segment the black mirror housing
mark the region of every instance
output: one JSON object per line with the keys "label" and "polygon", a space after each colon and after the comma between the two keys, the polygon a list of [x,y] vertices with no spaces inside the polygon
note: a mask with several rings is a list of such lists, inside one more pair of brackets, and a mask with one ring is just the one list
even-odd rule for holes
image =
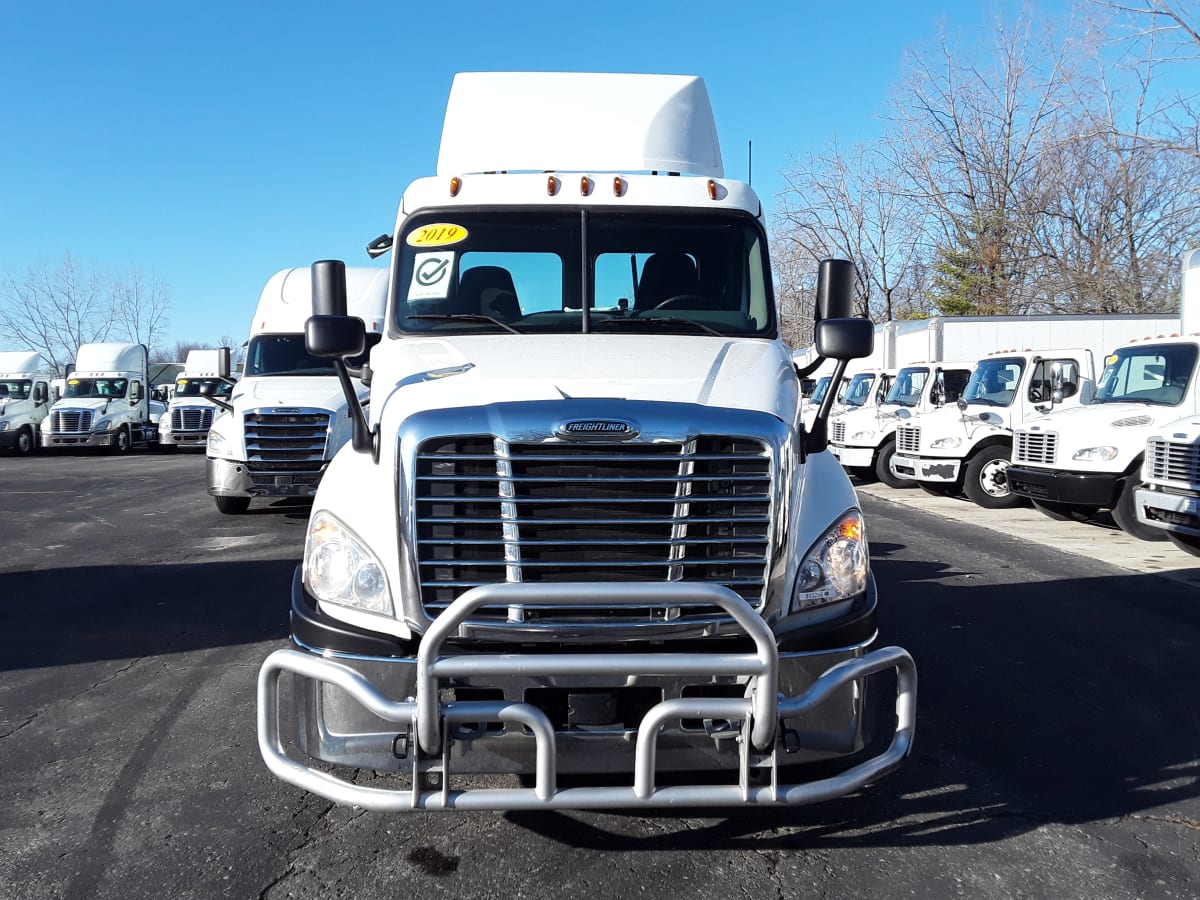
{"label": "black mirror housing", "polygon": [[833,318],[818,321],[815,332],[815,343],[818,356],[826,359],[847,360],[867,357],[872,353],[874,340],[874,324],[867,318]]}
{"label": "black mirror housing", "polygon": [[305,338],[306,348],[310,354],[320,357],[341,359],[362,354],[365,349],[366,335],[364,322],[360,318],[341,315],[314,315],[307,320],[305,328]]}

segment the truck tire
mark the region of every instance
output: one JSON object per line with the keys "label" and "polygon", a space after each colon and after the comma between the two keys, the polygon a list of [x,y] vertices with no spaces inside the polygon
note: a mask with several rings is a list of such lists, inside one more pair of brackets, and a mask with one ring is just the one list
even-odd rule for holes
{"label": "truck tire", "polygon": [[14,454],[18,456],[29,456],[36,450],[36,440],[33,432],[29,426],[23,426],[18,432],[16,438],[16,442],[14,446]]}
{"label": "truck tire", "polygon": [[1069,504],[1056,501],[1040,500],[1035,499],[1031,502],[1036,509],[1051,519],[1058,521],[1066,521],[1082,522],[1087,520],[1098,511],[1098,507],[1093,506]]}
{"label": "truck tire", "polygon": [[128,426],[123,426],[117,433],[111,448],[111,452],[118,455],[123,455],[129,453],[132,447],[132,436]]}
{"label": "truck tire", "polygon": [[1175,546],[1181,550],[1194,556],[1200,557],[1200,537],[1194,535],[1172,532],[1166,532],[1169,539]]}
{"label": "truck tire", "polygon": [[1169,534],[1166,530],[1141,523],[1137,517],[1134,492],[1139,483],[1134,475],[1122,480],[1117,503],[1111,511],[1112,518],[1123,532],[1141,540],[1159,542],[1169,540]]}
{"label": "truck tire", "polygon": [[891,459],[895,453],[896,447],[895,441],[891,440],[884,443],[879,452],[874,466],[875,474],[879,481],[892,488],[914,488],[917,482],[906,479],[899,478],[892,473],[890,466]]}
{"label": "truck tire", "polygon": [[990,445],[979,450],[969,461],[966,466],[964,480],[964,491],[967,497],[981,507],[989,509],[1003,509],[1016,507],[1021,501],[1021,497],[1012,493],[1008,487],[1006,472],[1011,458],[1011,449],[1005,445]]}
{"label": "truck tire", "polygon": [[243,514],[248,510],[250,503],[250,497],[226,496],[215,496],[214,498],[217,509],[222,513],[228,515],[238,515]]}

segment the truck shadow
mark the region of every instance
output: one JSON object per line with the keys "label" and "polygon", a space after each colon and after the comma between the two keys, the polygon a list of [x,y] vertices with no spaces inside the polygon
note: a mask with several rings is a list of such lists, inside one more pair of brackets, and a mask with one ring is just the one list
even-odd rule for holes
{"label": "truck shadow", "polygon": [[0,573],[0,655],[0,671],[54,666],[147,656],[287,638],[290,586],[295,560],[273,560],[165,565],[115,565]]}
{"label": "truck shadow", "polygon": [[1050,824],[1096,822],[1145,815],[1195,828],[1200,818],[1200,688],[1195,677],[1196,646],[1200,640],[1200,608],[1190,590],[1151,576],[1136,575],[1008,584],[971,583],[978,576],[937,563],[888,559],[890,547],[873,545],[876,575],[887,590],[881,617],[881,643],[906,646],[916,659],[920,678],[915,754],[897,772],[857,795],[814,806],[772,810],[683,810],[651,814],[667,834],[637,834],[627,818],[606,814],[508,813],[510,822],[559,842],[585,848],[638,851],[754,849],[765,850],[961,845],[994,842]]}

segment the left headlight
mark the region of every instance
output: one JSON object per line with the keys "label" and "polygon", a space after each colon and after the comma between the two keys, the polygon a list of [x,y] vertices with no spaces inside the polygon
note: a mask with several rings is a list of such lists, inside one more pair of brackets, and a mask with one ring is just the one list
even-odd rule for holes
{"label": "left headlight", "polygon": [[362,540],[330,513],[321,510],[313,515],[309,525],[303,563],[303,580],[310,593],[320,601],[383,615],[392,615],[393,609],[387,582],[382,565]]}
{"label": "left headlight", "polygon": [[960,437],[953,437],[941,438],[933,441],[930,445],[931,449],[950,449],[959,447],[963,441]]}
{"label": "left headlight", "polygon": [[8,431],[11,424],[9,420],[4,420],[0,422],[0,432]]}
{"label": "left headlight", "polygon": [[1073,454],[1073,460],[1084,461],[1108,461],[1113,459],[1117,456],[1118,450],[1115,446],[1100,446],[1081,449]]}
{"label": "left headlight", "polygon": [[111,424],[112,420],[108,418],[103,418],[92,425],[92,431],[97,432],[101,432],[108,431]]}
{"label": "left headlight", "polygon": [[795,612],[848,599],[866,590],[868,575],[868,550],[861,513],[853,509],[840,518],[810,549],[800,565],[792,597],[791,610]]}
{"label": "left headlight", "polygon": [[854,433],[851,437],[851,440],[856,441],[867,441],[873,439],[876,433],[872,430],[867,430]]}

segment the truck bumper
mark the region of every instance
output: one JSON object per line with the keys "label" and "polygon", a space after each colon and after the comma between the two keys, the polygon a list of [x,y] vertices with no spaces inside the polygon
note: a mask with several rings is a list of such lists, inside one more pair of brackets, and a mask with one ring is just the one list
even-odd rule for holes
{"label": "truck bumper", "polygon": [[830,444],[830,450],[843,466],[849,468],[867,468],[874,464],[876,448],[872,447],[837,445]]}
{"label": "truck bumper", "polygon": [[206,463],[208,494],[213,496],[268,497],[311,497],[315,495],[324,467],[319,472],[297,471],[264,471],[252,470],[245,462],[208,457]]}
{"label": "truck bumper", "polygon": [[899,478],[920,481],[940,483],[957,483],[960,478],[962,461],[954,458],[925,458],[910,456],[903,456],[897,453],[891,459],[890,466],[894,475]]}
{"label": "truck bumper", "polygon": [[1140,487],[1134,490],[1137,519],[1144,524],[1160,528],[1167,531],[1200,537],[1200,497],[1171,493]]}
{"label": "truck bumper", "polygon": [[[867,651],[873,636],[855,645],[808,652],[781,652],[761,616],[734,592],[710,584],[501,584],[472,589],[449,606],[421,640],[408,642],[332,624],[329,631],[362,650],[377,642],[376,656],[302,646],[273,653],[261,668],[258,691],[259,746],[269,769],[282,779],[337,802],[382,811],[480,809],[778,805],[811,803],[852,792],[896,769],[911,750],[915,724],[916,674],[911,657],[899,647]],[[582,652],[478,652],[481,646],[446,648],[461,622],[479,606],[497,603],[595,603],[601,591],[614,603],[700,602],[721,604],[745,630],[748,638],[715,652],[690,644],[686,652],[615,652],[613,646],[579,648]],[[862,749],[868,678],[888,670],[896,670],[896,724],[888,749],[862,760],[852,759],[840,774],[797,783],[784,783],[793,763],[851,756]],[[475,773],[532,775],[533,788],[501,788],[450,782]],[[345,781],[305,760],[306,756],[339,766],[395,774],[366,786]],[[565,773],[632,774],[632,784],[559,787],[556,776]],[[726,771],[725,783],[657,785],[657,774],[668,771]],[[281,675],[291,673],[292,741],[281,734]]]}
{"label": "truck bumper", "polygon": [[1083,473],[1025,468],[1017,465],[1010,465],[1006,472],[1009,489],[1014,494],[1037,500],[1105,508],[1112,508],[1116,503],[1120,473]]}
{"label": "truck bumper", "polygon": [[45,448],[88,447],[112,447],[116,441],[117,431],[105,432],[72,434],[54,433],[48,435],[43,432],[39,433],[41,447]]}
{"label": "truck bumper", "polygon": [[0,451],[9,451],[15,448],[17,444],[17,438],[20,428],[0,432]]}
{"label": "truck bumper", "polygon": [[161,444],[183,447],[195,447],[204,448],[207,441],[207,431],[199,432],[175,432],[161,431],[159,437]]}

